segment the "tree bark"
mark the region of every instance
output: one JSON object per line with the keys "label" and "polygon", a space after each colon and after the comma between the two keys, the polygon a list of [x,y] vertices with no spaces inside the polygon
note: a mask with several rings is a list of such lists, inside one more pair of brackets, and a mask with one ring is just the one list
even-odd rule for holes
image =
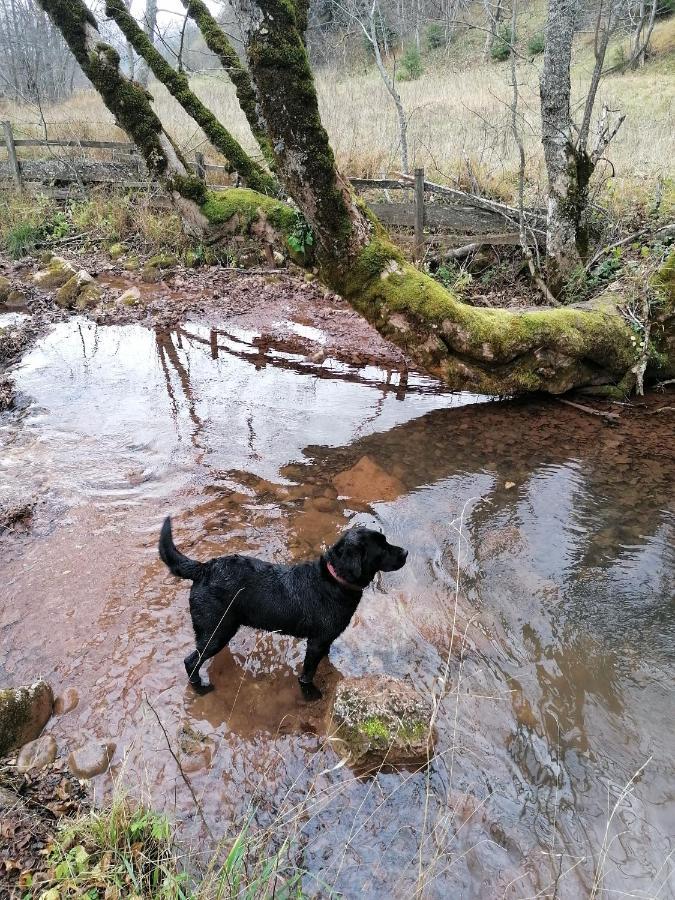
{"label": "tree bark", "polygon": [[199,0],[181,0],[189,17],[193,20],[200,30],[209,50],[216,55],[233,84],[240,106],[246,117],[254,137],[259,145],[265,159],[272,168],[275,164],[274,152],[268,136],[267,129],[256,93],[248,71],[242,64],[234,48],[204,3]]}
{"label": "tree bark", "polygon": [[119,67],[120,59],[116,50],[102,40],[95,18],[82,0],[37,0],[60,30],[80,66],[115,117],[117,123],[131,138],[141,151],[150,172],[162,181],[172,194],[186,221],[194,228],[204,228],[207,222],[198,208],[207,199],[204,184],[192,174],[185,158],[164,129],[161,122],[152,109],[149,94],[140,86],[121,75]]}
{"label": "tree bark", "polygon": [[586,207],[588,183],[591,172],[585,153],[579,158],[576,153],[570,109],[571,84],[570,79],[571,54],[578,0],[549,0],[543,67],[540,82],[542,128],[542,140],[548,178],[547,272],[549,288],[557,295],[571,272],[581,264],[582,255],[577,242],[577,232],[581,214]]}
{"label": "tree bark", "polygon": [[231,167],[238,172],[251,189],[273,196],[279,195],[279,186],[276,180],[251,158],[231,134],[202,102],[190,88],[187,75],[175,71],[158,51],[127,10],[124,0],[106,0],[106,14],[114,20],[139,55],[147,64],[157,79],[164,84],[172,95],[203,130],[210,141],[226,158]]}

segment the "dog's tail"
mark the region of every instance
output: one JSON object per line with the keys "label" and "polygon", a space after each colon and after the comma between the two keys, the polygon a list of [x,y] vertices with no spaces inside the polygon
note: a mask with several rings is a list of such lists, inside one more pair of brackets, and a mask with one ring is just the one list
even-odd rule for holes
{"label": "dog's tail", "polygon": [[166,517],[162,526],[159,541],[159,553],[160,557],[174,575],[181,578],[195,580],[199,577],[204,567],[200,562],[190,559],[178,551],[173,541],[170,517]]}

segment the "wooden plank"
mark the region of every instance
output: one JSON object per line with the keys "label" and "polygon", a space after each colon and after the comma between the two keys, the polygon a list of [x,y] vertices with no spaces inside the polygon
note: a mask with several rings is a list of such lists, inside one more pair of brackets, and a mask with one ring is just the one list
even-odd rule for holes
{"label": "wooden plank", "polygon": [[24,139],[18,139],[14,141],[16,147],[65,147],[122,150],[132,153],[136,148],[133,143],[126,143],[105,141],[75,140],[62,140]]}
{"label": "wooden plank", "polygon": [[19,191],[22,191],[22,177],[20,165],[17,158],[11,123],[7,121],[2,122],[5,145],[7,149],[9,166],[15,188]]}
{"label": "wooden plank", "polygon": [[[427,181],[424,186],[427,190],[478,208],[496,213],[504,217],[517,222],[519,218],[519,212],[516,208],[457,190],[446,186]],[[546,213],[535,210],[524,210],[527,221],[535,221],[539,224],[546,224]],[[402,179],[409,182],[415,181],[412,176],[401,175]]]}
{"label": "wooden plank", "polygon": [[413,257],[417,261],[423,253],[424,243],[425,209],[425,193],[424,168],[416,168],[414,174],[414,202],[415,214],[414,221],[415,241]]}
{"label": "wooden plank", "polygon": [[[501,216],[488,211],[466,206],[425,203],[425,223],[430,228],[445,228],[467,234],[477,234],[513,230],[513,225]],[[416,206],[411,203],[395,203],[375,202],[368,205],[384,225],[392,225],[415,228]]]}
{"label": "wooden plank", "polygon": [[410,185],[398,180],[386,179],[376,179],[350,178],[349,180],[352,186],[357,190],[379,189],[382,190],[410,189]]}

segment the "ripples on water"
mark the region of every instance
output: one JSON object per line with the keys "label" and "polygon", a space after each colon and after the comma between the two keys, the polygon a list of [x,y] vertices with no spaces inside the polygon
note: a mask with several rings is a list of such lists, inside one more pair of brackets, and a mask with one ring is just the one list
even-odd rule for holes
{"label": "ripples on water", "polygon": [[[3,540],[2,681],[18,682],[43,674],[59,689],[76,687],[80,705],[49,725],[62,746],[95,735],[117,742],[116,769],[179,820],[196,841],[199,829],[192,802],[144,698],[151,701],[177,745],[213,829],[220,834],[251,811],[258,826],[284,821],[283,833],[295,833],[299,865],[346,896],[412,897],[422,873],[426,897],[585,897],[601,868],[604,889],[665,898],[673,888],[673,623],[674,427],[666,415],[613,428],[553,402],[487,403],[469,395],[443,394],[423,375],[354,368],[330,359],[314,364],[294,348],[270,350],[254,332],[189,324],[174,331],[95,326],[84,319],[60,324],[21,362],[16,385],[32,402],[22,414],[0,418],[3,449],[0,476],[8,490],[37,491],[41,497],[32,532]],[[351,522],[374,525],[410,549],[409,564],[367,591],[353,625],[337,643],[317,679],[328,692],[343,675],[380,672],[410,679],[422,690],[435,691],[449,658],[449,693],[440,701],[438,755],[428,771],[355,779],[325,744],[324,705],[304,706],[295,679],[303,648],[291,639],[244,630],[209,666],[215,693],[197,698],[185,685],[182,658],[191,646],[186,583],[176,583],[157,559],[156,540],[162,516],[172,513],[178,545],[198,558],[236,550],[286,561],[315,555]],[[646,768],[605,827],[620,790],[648,759]],[[183,740],[193,729],[205,736],[196,754]],[[325,896],[327,889],[308,875],[305,890]],[[458,607],[454,588],[461,542]],[[321,335],[297,333],[321,344]]]}

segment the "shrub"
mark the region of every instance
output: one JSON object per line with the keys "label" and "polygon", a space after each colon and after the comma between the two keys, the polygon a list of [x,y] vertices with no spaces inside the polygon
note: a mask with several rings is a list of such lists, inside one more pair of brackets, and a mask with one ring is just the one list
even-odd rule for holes
{"label": "shrub", "polygon": [[535,56],[541,54],[545,48],[545,37],[543,32],[538,32],[530,36],[527,45],[527,51],[530,56]]}
{"label": "shrub", "polygon": [[621,69],[625,68],[628,62],[628,58],[624,44],[618,44],[613,50],[610,56],[610,67],[613,69]]}
{"label": "shrub", "polygon": [[446,45],[446,36],[444,27],[437,23],[433,23],[428,26],[426,34],[426,41],[429,50],[436,50]]}
{"label": "shrub", "polygon": [[420,53],[415,46],[409,46],[406,50],[401,60],[398,76],[399,80],[405,81],[418,79],[423,74],[423,68]]}
{"label": "shrub", "polygon": [[493,60],[501,62],[508,60],[511,54],[511,49],[516,37],[513,33],[510,25],[502,24],[499,29],[491,50],[491,56]]}

